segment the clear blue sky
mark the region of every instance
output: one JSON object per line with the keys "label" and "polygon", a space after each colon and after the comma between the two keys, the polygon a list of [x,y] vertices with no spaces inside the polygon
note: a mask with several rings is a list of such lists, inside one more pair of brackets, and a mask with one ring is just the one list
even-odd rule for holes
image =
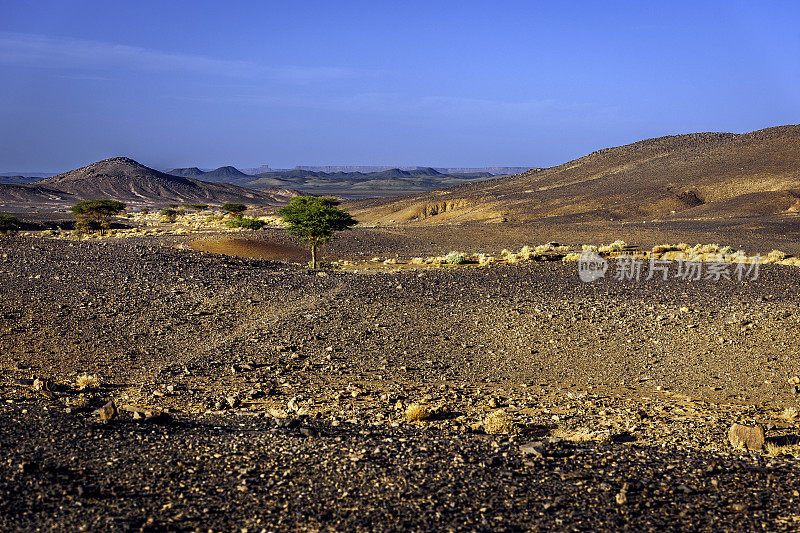
{"label": "clear blue sky", "polygon": [[3,0],[0,4],[0,171],[61,171],[115,155],[126,155],[155,167],[223,165],[289,167],[299,164],[413,164],[442,166],[553,165],[601,148],[661,135],[699,131],[746,131],[800,121],[800,1],[686,2],[388,1],[127,1]]}

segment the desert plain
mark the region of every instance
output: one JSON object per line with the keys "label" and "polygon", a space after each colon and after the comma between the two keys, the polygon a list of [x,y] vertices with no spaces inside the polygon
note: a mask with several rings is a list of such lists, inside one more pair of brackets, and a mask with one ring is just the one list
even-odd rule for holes
{"label": "desert plain", "polygon": [[[32,186],[6,186],[26,229],[0,240],[0,447],[0,529],[11,531],[398,531],[686,531],[796,531],[800,526],[800,393],[800,279],[796,125],[739,136],[709,134],[659,139],[597,153],[559,167],[397,199],[361,200],[343,204],[363,222],[324,247],[322,269],[307,268],[307,252],[275,224],[254,232],[204,228],[176,230],[169,224],[138,232],[135,218],[117,218],[114,236],[78,238],[68,232],[65,212],[26,205],[45,197],[63,203],[98,191],[166,202],[165,190],[190,202],[212,195],[275,202],[294,192],[256,193],[169,176],[123,158],[104,161]],[[774,259],[737,275],[728,260],[728,276],[703,275],[678,277],[679,261],[669,260],[657,275],[647,276],[656,246],[718,244],[714,250],[742,250]],[[579,262],[550,251],[608,244],[625,241],[605,256],[607,275],[588,283],[579,276]],[[714,176],[699,181],[652,178],[661,165],[687,177],[709,169],[738,176],[723,187]],[[641,259],[642,277],[616,276],[632,253]],[[519,253],[543,245],[547,254]],[[730,165],[719,171],[721,149]]]}

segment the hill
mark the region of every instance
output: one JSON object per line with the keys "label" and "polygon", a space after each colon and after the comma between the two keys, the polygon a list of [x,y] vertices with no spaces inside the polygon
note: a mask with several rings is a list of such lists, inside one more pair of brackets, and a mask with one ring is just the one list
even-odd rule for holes
{"label": "hill", "polygon": [[0,176],[0,184],[26,184],[41,179],[41,177],[31,177],[19,175],[10,175],[6,176]]}
{"label": "hill", "polygon": [[321,194],[345,197],[380,197],[422,192],[492,177],[490,172],[474,172],[455,174],[447,174],[430,167],[417,167],[405,169],[391,168],[371,172],[349,171],[334,171],[330,172],[300,168],[288,170],[272,170],[253,175],[244,173],[230,165],[206,172],[196,167],[171,169],[168,173],[176,176],[191,177],[207,181],[232,183],[244,187],[259,188],[272,187],[298,189],[310,194]]}
{"label": "hill", "polygon": [[467,183],[492,177],[488,172],[464,174],[444,174],[431,167],[407,170],[393,169],[366,173],[356,172],[327,172],[296,169],[284,171],[275,171],[256,175],[246,186],[255,187],[271,186],[276,187],[288,187],[314,194],[327,194],[345,197],[376,197],[391,196],[428,191],[444,187]]}
{"label": "hill", "polygon": [[352,204],[353,213],[359,220],[384,224],[401,223],[429,224],[508,220],[529,221],[549,219],[567,221],[717,218],[792,213],[800,210],[800,125],[787,125],[742,134],[722,133],[697,133],[648,139],[624,146],[602,149],[561,165],[401,198],[359,201]]}
{"label": "hill", "polygon": [[167,171],[168,174],[183,177],[198,178],[206,173],[206,172],[197,167],[189,167],[187,168],[175,168]]}
{"label": "hill", "polygon": [[224,183],[214,183],[167,174],[145,166],[129,158],[116,157],[97,162],[69,172],[23,185],[0,185],[0,205],[33,205],[41,207],[71,203],[81,199],[112,198],[132,205],[143,204],[162,205],[170,203],[213,203],[236,202],[260,205],[277,205],[285,202],[296,193],[285,189],[274,188],[259,190],[250,189]]}

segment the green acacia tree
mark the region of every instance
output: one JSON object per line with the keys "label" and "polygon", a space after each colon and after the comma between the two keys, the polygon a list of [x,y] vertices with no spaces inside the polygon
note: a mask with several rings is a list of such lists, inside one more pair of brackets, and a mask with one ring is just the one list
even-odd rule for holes
{"label": "green acacia tree", "polygon": [[80,232],[84,232],[91,229],[100,229],[101,236],[109,226],[108,219],[120,213],[125,209],[126,205],[118,201],[107,199],[98,199],[96,200],[88,200],[82,201],[70,208],[70,210],[76,218],[76,230]]}
{"label": "green acacia tree", "polygon": [[19,221],[16,217],[9,215],[0,213],[0,234],[7,235],[14,235],[19,229]]}
{"label": "green acacia tree", "polygon": [[288,232],[310,246],[312,255],[311,264],[312,268],[316,270],[317,262],[317,247],[326,243],[333,239],[336,232],[345,230],[358,223],[349,213],[336,207],[340,203],[336,199],[328,197],[302,196],[296,196],[291,199],[289,205],[279,209],[278,213],[289,227]]}
{"label": "green acacia tree", "polygon": [[227,212],[231,214],[236,217],[237,216],[242,216],[242,213],[247,210],[247,206],[243,204],[239,203],[226,203],[221,206],[222,210]]}

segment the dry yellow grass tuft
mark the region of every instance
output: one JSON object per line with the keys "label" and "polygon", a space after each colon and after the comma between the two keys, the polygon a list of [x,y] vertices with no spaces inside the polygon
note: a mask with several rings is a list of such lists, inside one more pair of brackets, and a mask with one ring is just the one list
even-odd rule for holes
{"label": "dry yellow grass tuft", "polygon": [[787,455],[800,456],[800,445],[796,444],[792,444],[780,445],[773,442],[767,441],[764,446],[764,455],[771,457],[776,457],[782,455]]}
{"label": "dry yellow grass tuft", "polygon": [[97,375],[92,375],[85,373],[77,376],[76,381],[76,385],[79,390],[92,389],[99,387],[99,380]]}
{"label": "dry yellow grass tuft", "polygon": [[604,254],[619,253],[623,251],[627,245],[626,241],[618,240],[610,244],[601,246],[598,249],[599,253]]}
{"label": "dry yellow grass tuft", "polygon": [[485,418],[483,425],[486,432],[490,434],[508,434],[513,432],[514,428],[514,424],[508,412],[504,409],[497,409],[488,414]]}
{"label": "dry yellow grass tuft", "polygon": [[779,250],[771,250],[767,255],[762,261],[763,263],[767,264],[776,263],[782,261],[788,257],[786,253]]}
{"label": "dry yellow grass tuft", "polygon": [[430,415],[430,412],[427,407],[421,404],[417,403],[413,403],[408,405],[405,411],[405,416],[408,421],[417,422],[427,419]]}
{"label": "dry yellow grass tuft", "polygon": [[563,429],[558,429],[552,432],[552,436],[573,442],[585,442],[589,441],[602,442],[607,442],[610,438],[610,433],[606,431],[598,432],[594,432],[584,429],[573,429],[575,430]]}

